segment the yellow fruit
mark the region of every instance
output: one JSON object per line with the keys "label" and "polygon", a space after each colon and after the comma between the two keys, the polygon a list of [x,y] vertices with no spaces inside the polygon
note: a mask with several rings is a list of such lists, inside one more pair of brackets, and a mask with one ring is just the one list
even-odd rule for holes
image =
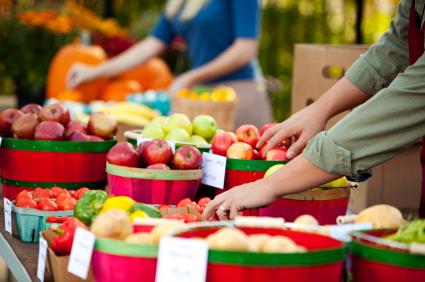
{"label": "yellow fruit", "polygon": [[274,165],[267,170],[264,176],[264,177],[268,177],[269,176],[281,168],[284,167],[284,164],[278,164]]}
{"label": "yellow fruit", "polygon": [[350,186],[348,180],[344,177],[337,179],[328,183],[327,183],[321,187],[332,188],[348,187]]}
{"label": "yellow fruit", "polygon": [[227,101],[232,101],[236,99],[236,94],[233,88],[225,86],[220,86],[215,88],[211,95],[211,100],[214,101],[220,102]]}
{"label": "yellow fruit", "polygon": [[189,97],[191,93],[192,92],[188,89],[185,88],[181,89],[180,89],[177,94],[178,97]]}
{"label": "yellow fruit", "polygon": [[206,92],[201,93],[198,98],[198,99],[202,101],[206,101],[210,100],[210,93]]}
{"label": "yellow fruit", "polygon": [[137,218],[149,218],[149,217],[145,212],[141,211],[136,211],[132,213],[129,217],[129,220],[130,218],[131,222],[134,222],[134,219]]}
{"label": "yellow fruit", "polygon": [[114,196],[116,197],[111,197],[106,200],[101,211],[101,213],[105,212],[112,209],[118,210],[122,210],[127,211],[135,202],[134,200],[129,197],[125,196]]}

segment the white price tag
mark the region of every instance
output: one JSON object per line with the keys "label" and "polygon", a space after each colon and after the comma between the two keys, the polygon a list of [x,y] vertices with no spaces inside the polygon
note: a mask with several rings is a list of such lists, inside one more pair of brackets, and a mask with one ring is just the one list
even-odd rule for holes
{"label": "white price tag", "polygon": [[167,282],[171,281],[176,282],[203,282],[206,280],[206,276],[208,253],[208,246],[206,242],[202,240],[195,240],[170,237],[164,237],[160,242],[158,257],[158,262],[156,276],[156,282]]}
{"label": "white price tag", "polygon": [[4,199],[4,210],[5,228],[6,232],[9,232],[12,236],[12,203],[9,199],[5,198]]}
{"label": "white price tag", "polygon": [[207,185],[221,189],[223,189],[224,185],[227,158],[226,157],[210,153],[204,152],[202,160],[202,171],[203,175],[201,183]]}
{"label": "white price tag", "polygon": [[47,254],[47,250],[48,246],[47,242],[44,238],[40,237],[39,242],[39,253],[38,260],[37,273],[37,277],[41,280],[39,281],[44,281],[45,267],[46,258]]}
{"label": "white price tag", "polygon": [[95,236],[89,231],[79,227],[76,230],[72,247],[70,256],[67,271],[83,279],[87,278],[92,256],[92,254],[95,242]]}
{"label": "white price tag", "polygon": [[2,141],[2,137],[0,137],[0,146],[1,148]]}
{"label": "white price tag", "polygon": [[352,231],[363,230],[371,230],[372,228],[372,224],[368,223],[355,223],[351,224],[333,225],[331,225],[329,230],[330,236],[335,239],[346,242],[352,241],[349,235]]}
{"label": "white price tag", "polygon": [[[137,139],[137,145],[138,147],[141,143],[146,142],[154,139],[150,138],[147,138],[139,136]],[[171,147],[171,148],[173,152],[174,154],[176,149],[176,145],[175,143],[171,141],[165,140]]]}

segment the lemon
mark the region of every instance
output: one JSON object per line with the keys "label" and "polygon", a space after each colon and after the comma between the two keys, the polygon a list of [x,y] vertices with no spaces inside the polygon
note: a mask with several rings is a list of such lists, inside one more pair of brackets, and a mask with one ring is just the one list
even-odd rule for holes
{"label": "lemon", "polygon": [[137,211],[133,212],[130,216],[129,214],[129,220],[130,218],[131,222],[134,222],[134,219],[137,218],[149,218],[149,216],[143,211]]}
{"label": "lemon", "polygon": [[202,101],[206,101],[210,100],[210,93],[206,92],[201,93],[198,98],[198,99]]}
{"label": "lemon", "polygon": [[278,164],[274,165],[267,170],[264,176],[265,177],[267,177],[274,173],[281,168],[284,167],[284,164]]}
{"label": "lemon", "polygon": [[348,187],[349,187],[349,183],[348,181],[345,177],[341,177],[343,178],[340,178],[325,184],[320,187],[331,188]]}
{"label": "lemon", "polygon": [[102,213],[108,210],[115,209],[127,211],[135,202],[132,198],[125,196],[114,196],[116,197],[111,197],[106,200],[101,211],[101,213]]}

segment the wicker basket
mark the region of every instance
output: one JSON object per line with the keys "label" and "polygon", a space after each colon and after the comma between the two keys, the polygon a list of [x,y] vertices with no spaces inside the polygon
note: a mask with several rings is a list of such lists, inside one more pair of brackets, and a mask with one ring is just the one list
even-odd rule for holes
{"label": "wicker basket", "polygon": [[217,121],[218,127],[224,130],[228,131],[232,131],[235,126],[235,122],[238,100],[222,102],[205,101],[197,100],[191,100],[187,98],[181,97],[176,97],[173,99],[172,108],[173,112],[186,114],[191,120],[198,115],[205,114],[212,116]]}

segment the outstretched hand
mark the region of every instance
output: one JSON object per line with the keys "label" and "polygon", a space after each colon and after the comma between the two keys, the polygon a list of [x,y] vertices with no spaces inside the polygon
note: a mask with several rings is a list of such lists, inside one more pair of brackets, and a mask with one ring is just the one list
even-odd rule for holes
{"label": "outstretched hand", "polygon": [[89,65],[78,63],[77,63],[72,66],[67,75],[67,88],[72,89],[76,88],[79,85],[85,82],[90,81],[98,77],[96,70],[95,72],[95,67]]}

